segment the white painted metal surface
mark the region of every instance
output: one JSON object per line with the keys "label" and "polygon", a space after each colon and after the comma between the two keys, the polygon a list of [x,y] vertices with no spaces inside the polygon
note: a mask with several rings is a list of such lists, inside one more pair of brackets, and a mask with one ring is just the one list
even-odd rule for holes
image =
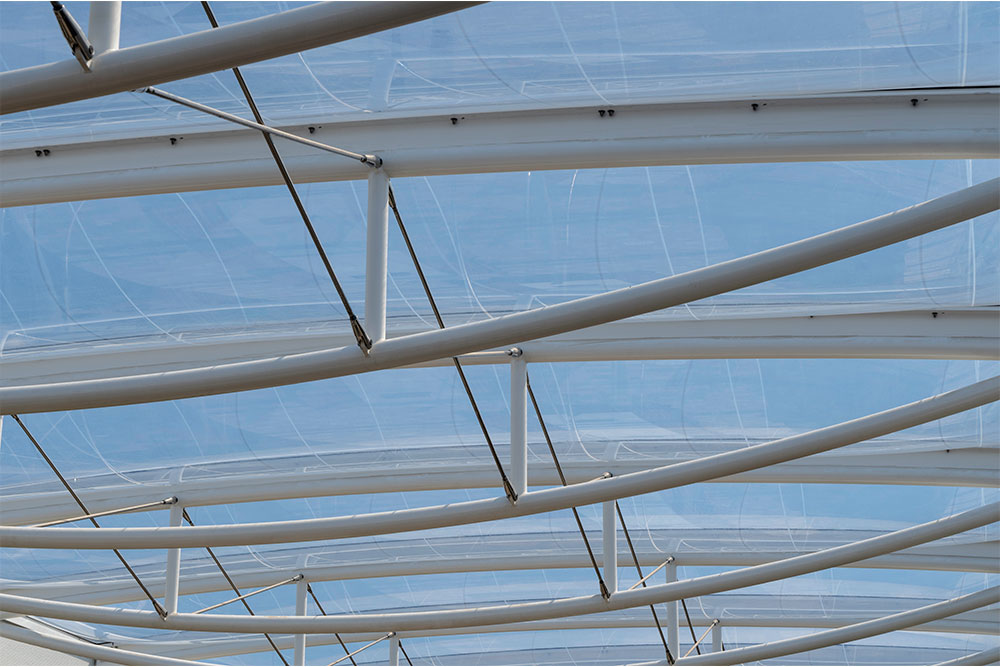
{"label": "white painted metal surface", "polygon": [[844,627],[803,636],[717,653],[709,653],[676,660],[675,665],[731,665],[764,660],[857,640],[911,627],[915,625],[943,618],[969,610],[1000,602],[1000,587],[995,586],[984,590],[920,608]]}
{"label": "white painted metal surface", "polygon": [[[165,584],[164,609],[168,614],[176,613],[178,608],[181,553],[181,548],[167,549],[164,580]],[[168,525],[179,528],[183,522],[184,505],[179,502],[175,502],[170,506]]]}
{"label": "white painted metal surface", "polygon": [[986,404],[1000,399],[1000,375],[962,388],[851,421],[771,442],[671,466],[526,494],[513,506],[503,497],[437,506],[353,516],[264,523],[166,528],[63,528],[56,530],[26,527],[0,527],[0,538],[9,547],[32,548],[165,548],[240,545],[333,539],[419,530],[541,513],[678,487],[815,454],[894,432]]}
{"label": "white painted metal surface", "polygon": [[[307,616],[308,588],[308,582],[304,577],[296,582],[295,605],[295,614],[298,616]],[[293,642],[293,665],[305,665],[306,638],[304,634],[295,634]]]}
{"label": "white painted metal surface", "polygon": [[498,318],[387,340],[380,345],[379,355],[366,356],[355,346],[242,363],[216,364],[207,367],[148,375],[125,376],[107,380],[58,383],[0,388],[0,410],[4,414],[88,408],[176,399],[283,385],[410,365],[576,330],[675,306],[835,262],[977,217],[1000,207],[997,191],[1000,179],[992,180],[888,214],[830,232],[718,264],[626,288]]}
{"label": "white painted metal surface", "polygon": [[[378,152],[395,178],[443,174],[713,163],[995,158],[1000,126],[995,110],[999,94],[993,89],[933,90],[768,98],[766,110],[754,112],[747,100],[621,106],[613,119],[599,117],[595,108],[531,109],[507,111],[464,110],[462,123],[452,124],[453,109],[440,112],[359,114],[325,118],[305,117],[278,129],[363,153]],[[35,157],[36,141],[6,144],[0,154],[7,175],[0,187],[1,205],[12,206],[161,193],[281,184],[272,160],[256,132],[190,124],[160,136],[118,134],[46,146],[51,152],[43,161]],[[368,168],[349,160],[333,160],[318,150],[281,141],[281,154],[296,183],[367,179]],[[172,146],[169,138],[183,131],[184,141]],[[916,95],[927,100],[915,109],[909,101]]]}
{"label": "white painted metal surface", "polygon": [[83,73],[75,59],[0,73],[0,87],[4,90],[0,113],[5,114],[96,97],[209,73],[339,42],[462,9],[478,3],[452,2],[323,2],[260,18],[161,41],[107,52],[92,59],[92,73]]}
{"label": "white painted metal surface", "polygon": [[537,620],[643,606],[751,586],[833,567],[910,547],[995,522],[1000,503],[993,503],[934,521],[873,538],[769,564],[617,593],[608,600],[598,595],[479,608],[435,611],[336,615],[300,618],[295,617],[176,614],[163,619],[156,612],[99,607],[0,594],[0,609],[6,612],[114,625],[214,632],[288,632],[296,633],[377,632],[387,627],[411,630],[443,628]]}
{"label": "white painted metal surface", "polygon": [[510,357],[510,469],[507,475],[518,498],[528,492],[527,420],[527,363],[520,348],[512,348],[508,353]]}
{"label": "white painted metal surface", "polygon": [[388,249],[388,197],[389,179],[384,169],[369,169],[368,182],[366,262],[365,285],[365,331],[374,345],[386,339],[386,300]]}
{"label": "white painted metal surface", "polygon": [[618,591],[618,561],[617,538],[617,518],[615,508],[615,501],[607,501],[602,504],[602,535],[603,557],[602,564],[604,581],[609,593],[613,595]]}
{"label": "white painted metal surface", "polygon": [[90,3],[87,36],[95,51],[95,57],[110,51],[119,49],[121,14],[122,4],[121,0],[92,0]]}

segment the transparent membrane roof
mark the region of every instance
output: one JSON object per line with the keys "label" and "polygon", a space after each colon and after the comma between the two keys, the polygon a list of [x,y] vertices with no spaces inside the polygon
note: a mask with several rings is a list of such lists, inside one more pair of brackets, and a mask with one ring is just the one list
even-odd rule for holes
{"label": "transparent membrane roof", "polygon": [[[1000,82],[1000,2],[492,2],[346,41],[240,67],[267,124],[284,125],[471,113],[868,94],[889,91],[993,91]],[[995,211],[848,259],[627,320],[659,332],[706,326],[739,342],[749,327],[849,316],[877,329],[908,317],[991,317],[993,351],[976,355],[950,351],[947,339],[922,328],[897,335],[901,346],[917,342],[934,352],[690,355],[530,363],[531,386],[558,457],[573,483],[732,452],[869,415],[997,376],[996,321],[1000,299],[1000,227]],[[863,159],[551,169],[393,177],[394,197],[447,327],[484,322],[695,270],[824,233],[989,181],[1000,174],[1000,160],[933,155],[915,160],[888,155]],[[225,361],[354,345],[347,315],[284,186],[257,186],[13,206],[0,211],[0,362],[14,378],[41,378],[77,367],[85,380],[122,372],[138,359],[157,357],[177,369],[207,349]],[[283,386],[163,401],[21,415],[23,421],[74,489],[104,509],[188,494],[229,500],[193,503],[188,511],[197,525],[316,519],[457,503],[503,495],[483,433],[454,367],[388,369]],[[621,499],[621,512],[645,572],[675,555],[678,579],[714,574],[863,540],[996,502],[1000,410],[991,403],[761,472]],[[328,614],[471,608],[597,594],[597,583],[572,513],[561,511],[395,534],[299,543],[217,547],[212,550],[246,591],[306,572]],[[718,618],[727,651],[918,608],[998,585],[998,529],[994,523],[868,562],[687,599],[692,632],[681,615],[680,654]],[[601,665],[663,660],[663,648],[646,606],[501,630],[496,627],[403,636],[414,665]],[[222,120],[138,92],[121,93],[0,116],[0,152],[232,129]],[[4,548],[0,553],[3,593],[145,610],[152,607],[110,550]],[[995,604],[924,626],[766,660],[768,664],[934,664],[995,647],[1000,615]],[[364,312],[367,196],[365,180],[300,183],[297,189],[352,306]],[[128,627],[49,619],[68,633],[131,650],[225,664],[281,664],[263,635]],[[5,415],[0,432],[1,523],[27,525],[78,515],[62,486],[18,425]],[[0,3],[0,66],[7,72],[70,58],[49,4]],[[437,327],[403,240],[390,215],[386,308],[389,339]],[[125,2],[120,45],[125,48],[209,29],[199,2]],[[507,359],[464,367],[468,382],[502,462],[511,456],[511,395]],[[182,550],[180,612],[193,612],[233,597],[205,549]],[[246,118],[251,114],[231,71],[157,84],[159,88]],[[544,434],[529,405],[527,443],[530,491],[560,485]],[[229,2],[212,5],[221,26],[283,12],[305,3]],[[124,549],[121,554],[160,597],[166,579],[163,549]],[[294,615],[294,583],[250,598],[256,615]],[[345,653],[331,634],[308,637],[307,664],[328,664]],[[167,511],[101,517],[106,527],[168,526]],[[581,523],[600,556],[601,506],[580,506]],[[626,589],[638,579],[622,532],[618,532],[619,586]],[[386,664],[389,641],[358,654],[358,664]],[[88,2],[64,4],[87,31]],[[343,637],[353,651],[379,635],[357,633]],[[272,634],[285,658],[293,656],[290,633]],[[238,603],[212,613],[245,614]]]}

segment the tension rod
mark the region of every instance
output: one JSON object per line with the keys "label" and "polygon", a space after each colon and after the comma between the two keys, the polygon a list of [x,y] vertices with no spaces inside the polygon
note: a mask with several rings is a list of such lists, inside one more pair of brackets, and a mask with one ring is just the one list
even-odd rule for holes
{"label": "tension rod", "polygon": [[[509,501],[514,505],[518,497],[504,470],[477,403],[458,357],[451,357],[458,374],[501,478],[505,493]],[[440,329],[445,329],[445,324],[418,259],[399,212],[393,189],[390,184],[388,191],[388,201],[424,291]]]}
{"label": "tension rod", "polygon": [[[530,375],[526,374],[526,388],[535,413],[539,423],[562,485],[567,487],[567,481],[555,451],[554,446],[530,383]],[[589,556],[592,566],[598,579],[601,595],[606,599],[610,599],[610,592],[607,587],[582,523],[577,507],[570,507]],[[601,479],[606,477],[602,475]]]}
{"label": "tension rod", "polygon": [[682,657],[688,657],[691,653],[697,649],[699,645],[706,636],[711,632],[714,627],[720,623],[719,619],[714,619],[704,633],[696,640],[694,644]]}
{"label": "tension rod", "polygon": [[175,504],[178,500],[176,496],[172,496],[162,500],[143,504],[120,508],[63,519],[35,525],[31,527],[48,527],[77,521],[87,519],[91,519],[106,516],[134,512],[152,508]]}
{"label": "tension rod", "polygon": [[[142,89],[146,92],[226,119],[261,131],[267,146],[326,270],[348,316],[352,331],[363,354],[367,356],[373,345],[353,310],[300,197],[271,137],[274,134],[302,143],[358,159],[363,162],[370,157],[376,160],[370,166],[381,167],[381,160],[373,156],[365,156],[322,144],[271,128],[263,124],[263,118],[238,67],[231,68],[257,123],[255,123],[170,94],[150,88]],[[201,2],[202,6],[213,29],[220,27],[208,2]]]}
{"label": "tension rod", "polygon": [[[10,415],[20,427],[53,472],[83,512],[87,515],[91,514],[79,496],[75,493],[70,485],[41,446],[16,413]],[[167,612],[146,587],[118,549],[111,549],[152,604],[154,608],[161,618],[166,618]],[[94,527],[101,527],[94,517],[88,517]]]}
{"label": "tension rod", "polygon": [[[238,596],[242,595],[239,589],[224,567],[221,562],[210,547],[205,547],[208,553],[228,583],[231,588]],[[266,639],[283,664],[287,667],[289,664],[271,637],[268,633],[263,633]],[[182,509],[182,515],[184,520],[192,527],[195,525],[186,509]],[[255,614],[246,599],[240,598],[241,602],[250,616],[254,616]]]}
{"label": "tension rod", "polygon": [[193,612],[195,614],[199,614],[216,609],[234,602],[244,600],[248,598],[290,583],[296,582],[302,579],[303,575],[299,574],[293,577],[262,588],[253,591],[248,593],[242,594],[236,597]]}
{"label": "tension rod", "polygon": [[380,642],[395,636],[396,632],[390,632],[385,635],[348,654],[348,655],[338,659],[328,665],[328,667],[331,667],[338,664],[343,661],[354,656],[368,648]]}
{"label": "tension rod", "polygon": [[[615,504],[616,511],[624,533],[632,558],[635,568],[640,578],[639,582],[627,590],[632,590],[641,584],[643,588],[647,588],[645,581],[673,559],[672,557],[659,566],[648,575],[644,577],[642,571],[636,552],[619,503],[616,499]],[[674,664],[675,660],[671,653],[654,605],[648,605],[655,623],[662,643],[666,653],[668,664]]]}
{"label": "tension rod", "polygon": [[[314,601],[317,607],[323,616],[328,615],[312,589],[311,585],[307,583],[306,588],[308,592]],[[350,658],[351,663],[356,666],[357,664],[345,643],[339,633],[334,632],[334,635],[344,650],[347,655],[345,657]]]}

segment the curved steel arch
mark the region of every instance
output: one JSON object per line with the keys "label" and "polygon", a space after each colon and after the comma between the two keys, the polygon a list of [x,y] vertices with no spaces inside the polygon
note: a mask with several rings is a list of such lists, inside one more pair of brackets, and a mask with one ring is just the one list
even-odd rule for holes
{"label": "curved steel arch", "polygon": [[365,356],[356,346],[191,369],[72,382],[0,387],[0,411],[5,414],[77,409],[150,402],[255,389],[399,367],[525,341],[610,322],[694,301],[835,262],[974,218],[1000,208],[1000,177],[882,216],[771,249],[688,272],[605,293],[511,315],[382,341]]}
{"label": "curved steel arch", "polygon": [[914,426],[977,407],[1000,399],[1000,375],[953,391],[840,424],[756,446],[652,470],[524,494],[513,506],[503,497],[422,508],[343,517],[258,523],[166,528],[48,528],[0,527],[0,538],[7,547],[99,549],[106,548],[176,548],[294,542],[385,534],[464,524],[547,512],[674,488],[811,455]]}
{"label": "curved steel arch", "polygon": [[164,618],[155,612],[93,606],[0,594],[0,611],[114,625],[212,632],[292,632],[300,634],[342,632],[369,632],[431,629],[505,623],[581,615],[655,604],[750,586],[839,566],[924,543],[993,523],[1000,518],[999,502],[877,537],[777,562],[640,589],[618,592],[607,599],[599,595],[470,609],[402,613],[330,615],[318,617],[295,617],[171,614]]}

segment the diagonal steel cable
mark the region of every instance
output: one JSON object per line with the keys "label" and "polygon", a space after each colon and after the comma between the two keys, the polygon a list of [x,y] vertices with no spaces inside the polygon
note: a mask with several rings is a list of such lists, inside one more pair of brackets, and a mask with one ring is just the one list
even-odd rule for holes
{"label": "diagonal steel cable", "polygon": [[[318,599],[310,584],[307,583],[306,588],[308,593],[309,593],[317,607],[323,616],[328,615]],[[353,655],[347,647],[339,633],[333,633],[345,652],[346,657],[350,659],[352,665],[357,665],[356,661],[354,660]]]}
{"label": "diagonal steel cable", "polygon": [[400,639],[399,644],[399,648],[402,653],[407,661],[408,665],[411,667],[413,667],[413,664]]}
{"label": "diagonal steel cable", "polygon": [[[20,427],[53,472],[86,516],[92,514],[61,473],[54,463],[17,414],[10,415]],[[112,549],[113,552],[152,604],[157,613],[164,619],[167,615],[166,611],[143,583],[118,549]],[[99,524],[93,516],[87,516],[94,526],[100,528]]]}
{"label": "diagonal steel cable", "polygon": [[[228,583],[231,588],[237,596],[242,596],[242,593],[228,573],[214,552],[211,547],[205,547],[208,553]],[[263,633],[271,647],[285,666],[290,665],[268,633]],[[186,509],[182,509],[182,518],[192,527],[195,525]],[[254,612],[245,598],[241,597],[239,598],[248,613],[254,617]]]}
{"label": "diagonal steel cable", "polygon": [[[456,356],[451,358],[458,373],[466,393],[500,476],[508,500],[513,504],[517,499],[517,495],[505,472],[467,379],[460,361]],[[432,309],[439,328],[444,329],[445,324],[420,264],[398,209],[393,190],[390,184],[388,191],[388,201],[426,296]]]}
{"label": "diagonal steel cable", "polygon": [[[562,485],[567,487],[567,482],[546,425],[530,383],[530,377],[526,372],[526,388],[552,458]],[[577,508],[573,507],[571,509],[587,550],[593,568],[598,579],[600,591],[603,597],[610,598],[610,593],[607,587],[582,523]]]}
{"label": "diagonal steel cable", "polygon": [[[365,332],[351,306],[344,290],[336,275],[317,233],[270,135],[266,132],[262,132],[265,141],[316,249],[348,315],[352,329],[359,346],[366,355],[372,347],[372,341]],[[234,67],[232,70],[257,123],[264,124],[263,118],[238,67]],[[208,2],[203,1],[201,4],[213,28],[218,28],[219,25]]]}
{"label": "diagonal steel cable", "polygon": [[[616,499],[615,506],[619,520],[622,526],[625,538],[631,554],[634,566],[636,570],[643,589],[647,586],[636,552],[619,503]],[[662,643],[666,653],[668,664],[674,664],[675,659],[671,653],[654,605],[649,606]]]}

